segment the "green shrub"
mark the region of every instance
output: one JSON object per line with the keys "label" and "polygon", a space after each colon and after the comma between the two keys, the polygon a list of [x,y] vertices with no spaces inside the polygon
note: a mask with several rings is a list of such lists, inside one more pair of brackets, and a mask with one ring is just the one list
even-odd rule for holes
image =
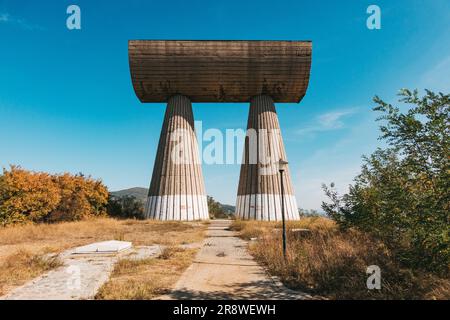
{"label": "green shrub", "polygon": [[371,234],[381,240],[391,249],[402,264],[414,268],[423,269],[442,275],[448,275],[450,258],[449,234],[450,216],[450,168],[449,164],[450,154],[450,138],[449,115],[450,95],[426,91],[425,96],[419,97],[417,91],[401,90],[401,101],[411,106],[403,113],[400,108],[386,103],[376,96],[374,100],[377,105],[374,110],[382,114],[378,120],[383,122],[380,127],[381,133],[380,139],[387,143],[387,148],[378,150],[368,157],[364,157],[362,171],[355,179],[347,195],[339,196],[332,186],[324,188],[332,203],[323,203],[322,208],[344,229],[355,228]]}

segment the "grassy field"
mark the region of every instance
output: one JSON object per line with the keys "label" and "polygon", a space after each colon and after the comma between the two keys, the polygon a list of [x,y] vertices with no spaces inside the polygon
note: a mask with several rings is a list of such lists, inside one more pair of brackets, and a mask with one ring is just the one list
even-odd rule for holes
{"label": "grassy field", "polygon": [[[300,221],[287,223],[288,233],[287,262],[285,264],[282,256],[281,223],[250,221],[235,221],[232,226],[234,230],[239,231],[242,238],[247,239],[258,238],[250,243],[249,249],[252,254],[261,264],[265,265],[271,274],[279,276],[282,282],[288,287],[327,297],[333,299],[450,299],[450,281],[446,279],[441,279],[434,276],[403,268],[394,258],[390,251],[381,243],[357,231],[342,232],[338,230],[334,222],[326,218],[316,217],[305,218]],[[382,286],[381,290],[368,290],[366,286],[367,277],[366,268],[371,265],[378,265],[381,270]],[[294,237],[290,230],[296,228],[310,229],[309,233]]]}
{"label": "grassy field", "polygon": [[[76,222],[70,222],[50,224],[33,224],[0,228],[0,295],[4,294],[13,288],[20,285],[46,271],[59,266],[62,262],[48,254],[57,253],[70,248],[98,241],[111,240],[132,241],[134,246],[160,244],[172,248],[165,254],[170,257],[166,259],[157,259],[159,263],[152,266],[153,262],[145,261],[136,264],[136,269],[145,265],[149,268],[162,268],[164,263],[166,268],[169,264],[176,263],[171,259],[175,256],[182,256],[185,264],[193,254],[193,250],[184,250],[180,252],[175,249],[178,245],[198,242],[202,240],[204,236],[205,224],[194,222],[169,222],[129,220],[119,220],[108,218],[101,218]],[[122,274],[120,266],[125,265],[127,261],[121,261],[114,275]],[[106,294],[106,288],[102,294]]]}
{"label": "grassy field", "polygon": [[133,300],[139,300],[152,299],[160,295],[167,293],[172,286],[178,279],[187,267],[190,266],[198,249],[185,249],[178,247],[167,247],[158,258],[154,259],[134,260],[125,259],[116,264],[110,279],[106,284],[101,287],[95,298],[97,299],[114,300],[122,299]]}

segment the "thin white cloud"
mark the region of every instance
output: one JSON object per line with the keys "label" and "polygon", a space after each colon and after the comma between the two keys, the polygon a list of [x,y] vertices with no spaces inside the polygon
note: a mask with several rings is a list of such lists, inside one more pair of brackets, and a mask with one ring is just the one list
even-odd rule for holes
{"label": "thin white cloud", "polygon": [[32,24],[21,18],[17,18],[12,16],[8,13],[0,13],[0,23],[10,24],[15,25],[23,29],[28,30],[43,30],[45,29],[41,26],[36,24]]}
{"label": "thin white cloud", "polygon": [[449,78],[450,70],[450,54],[437,63],[427,72],[423,75],[421,87],[436,91],[442,91],[447,94],[448,88],[450,88],[450,76]]}
{"label": "thin white cloud", "polygon": [[358,112],[358,108],[352,108],[350,109],[338,110],[330,112],[325,113],[320,115],[315,119],[314,123],[304,128],[297,130],[297,134],[303,135],[306,134],[312,134],[314,133],[328,131],[341,129],[345,127],[345,122],[344,124],[343,118],[350,116]]}
{"label": "thin white cloud", "polygon": [[353,184],[354,177],[361,171],[362,159],[362,155],[369,155],[379,146],[384,144],[377,139],[379,134],[378,125],[375,121],[376,115],[370,112],[365,113],[361,107],[361,114],[357,122],[353,122],[351,126],[347,125],[349,130],[338,140],[331,144],[312,146],[310,152],[292,168],[292,177],[299,206],[306,209],[315,209],[320,211],[322,201],[329,201],[325,195],[321,187],[323,183],[328,185],[334,181],[337,190],[341,194],[347,193],[349,184]]}

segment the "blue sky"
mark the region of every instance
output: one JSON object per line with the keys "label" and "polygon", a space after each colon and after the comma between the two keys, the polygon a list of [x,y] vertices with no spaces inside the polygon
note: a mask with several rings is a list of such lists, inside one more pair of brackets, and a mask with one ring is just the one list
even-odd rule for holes
{"label": "blue sky", "polygon": [[[344,192],[361,166],[361,155],[371,153],[379,143],[371,99],[376,94],[389,101],[394,101],[396,92],[403,87],[448,91],[450,84],[450,6],[449,0],[417,1],[283,1],[194,1],[42,1],[0,1],[0,167],[15,164],[37,171],[84,173],[101,179],[113,190],[137,186],[148,187],[165,108],[164,104],[141,104],[134,94],[129,74],[127,44],[128,39],[228,39],[313,40],[313,59],[310,84],[306,96],[300,104],[278,104],[277,109],[283,133],[298,203],[301,208],[319,208],[324,197],[320,184],[333,182]],[[248,104],[194,104],[195,119],[203,121],[203,128],[246,128]],[[239,165],[203,165],[203,172],[208,194],[223,202],[234,204],[239,174]],[[66,28],[66,8],[71,4],[80,5],[82,17],[82,29],[70,31]],[[367,30],[366,25],[366,9],[371,3],[381,7],[382,30]]]}

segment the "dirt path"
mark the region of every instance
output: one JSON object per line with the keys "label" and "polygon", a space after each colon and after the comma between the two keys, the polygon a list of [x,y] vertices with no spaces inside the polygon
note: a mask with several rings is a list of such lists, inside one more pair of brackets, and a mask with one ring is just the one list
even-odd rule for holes
{"label": "dirt path", "polygon": [[246,249],[247,243],[237,237],[233,231],[228,230],[231,220],[213,220],[209,226],[207,236],[193,264],[183,274],[169,294],[159,297],[159,299],[290,299],[311,299],[311,296],[285,288],[276,280],[268,276],[264,269],[258,265]]}

